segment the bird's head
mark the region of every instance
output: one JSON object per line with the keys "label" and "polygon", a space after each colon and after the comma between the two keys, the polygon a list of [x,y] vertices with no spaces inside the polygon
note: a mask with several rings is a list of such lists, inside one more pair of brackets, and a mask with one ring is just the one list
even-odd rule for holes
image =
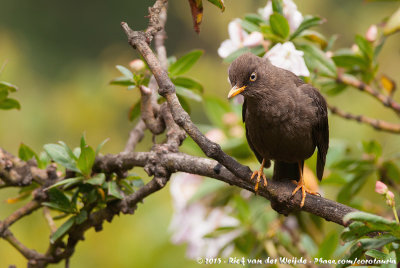
{"label": "bird's head", "polygon": [[261,58],[251,53],[245,53],[232,62],[229,68],[228,74],[229,78],[232,88],[228,94],[228,98],[231,98],[239,94],[241,94],[246,97],[247,96],[256,96],[258,91],[264,88],[262,85],[264,80],[267,80],[268,70],[271,65],[269,61],[266,59]]}

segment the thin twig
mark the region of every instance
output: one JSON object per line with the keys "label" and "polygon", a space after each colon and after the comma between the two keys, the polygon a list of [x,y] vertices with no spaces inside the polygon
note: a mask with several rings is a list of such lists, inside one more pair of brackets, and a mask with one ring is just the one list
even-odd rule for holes
{"label": "thin twig", "polygon": [[374,89],[370,86],[361,81],[354,78],[355,77],[350,77],[342,74],[338,75],[336,82],[351,86],[365,92],[369,94],[378,100],[384,105],[390,108],[396,112],[396,113],[400,113],[400,104],[396,102],[389,96],[387,96]]}
{"label": "thin twig", "polygon": [[362,115],[355,115],[344,111],[334,106],[328,105],[329,110],[334,114],[339,116],[340,117],[351,120],[354,120],[360,123],[366,124],[371,126],[377,130],[393,133],[398,134],[400,133],[400,124],[396,124],[377,119],[372,118]]}
{"label": "thin twig", "polygon": [[15,211],[3,221],[0,222],[0,233],[5,232],[7,228],[8,228],[14,223],[23,217],[24,217],[30,214],[34,211],[40,208],[40,204],[41,203],[36,200],[32,200],[22,207]]}
{"label": "thin twig", "polygon": [[125,147],[124,152],[132,152],[134,151],[137,144],[143,139],[144,135],[144,131],[146,130],[146,126],[143,120],[141,118],[136,125],[131,131],[129,135],[129,138],[127,142]]}

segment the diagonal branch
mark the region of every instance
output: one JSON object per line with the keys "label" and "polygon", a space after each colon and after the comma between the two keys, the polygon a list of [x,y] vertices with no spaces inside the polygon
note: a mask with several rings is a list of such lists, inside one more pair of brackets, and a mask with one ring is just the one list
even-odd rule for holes
{"label": "diagonal branch", "polygon": [[352,120],[369,125],[378,130],[392,133],[399,134],[400,132],[400,124],[396,124],[377,119],[372,118],[362,115],[355,115],[344,111],[334,106],[328,105],[329,110],[334,114],[346,119]]}

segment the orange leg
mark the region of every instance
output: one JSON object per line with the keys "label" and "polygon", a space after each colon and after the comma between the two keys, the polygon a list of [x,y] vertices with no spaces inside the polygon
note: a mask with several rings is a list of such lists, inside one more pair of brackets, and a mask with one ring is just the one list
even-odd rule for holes
{"label": "orange leg", "polygon": [[314,195],[320,195],[319,193],[310,191],[311,190],[306,189],[303,176],[302,167],[301,162],[298,163],[300,174],[300,178],[298,182],[297,181],[297,186],[292,193],[292,197],[300,188],[302,192],[302,197],[300,205],[300,207],[303,207],[305,202],[306,193],[308,193]]}
{"label": "orange leg", "polygon": [[257,173],[257,176],[255,188],[255,192],[257,193],[259,185],[260,180],[261,182],[261,176],[263,179],[265,188],[267,185],[267,181],[266,177],[263,172],[263,171],[265,164],[265,159],[263,159],[260,169],[258,171],[254,171],[251,177],[252,180],[255,176]]}

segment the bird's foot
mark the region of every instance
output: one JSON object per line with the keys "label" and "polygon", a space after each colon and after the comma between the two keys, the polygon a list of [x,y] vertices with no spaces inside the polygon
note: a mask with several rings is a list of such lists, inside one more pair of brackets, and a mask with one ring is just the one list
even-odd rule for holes
{"label": "bird's foot", "polygon": [[264,183],[264,187],[268,186],[267,185],[267,180],[265,174],[263,172],[263,168],[260,168],[260,170],[254,171],[251,177],[252,180],[257,174],[255,189],[254,187],[255,191],[256,195],[257,194],[259,186],[259,182],[261,181],[261,176],[263,179]]}
{"label": "bird's foot", "polygon": [[322,196],[317,192],[316,192],[306,189],[305,185],[303,180],[298,181],[300,182],[295,182],[297,185],[297,187],[293,190],[292,195],[293,196],[295,195],[297,191],[301,189],[302,193],[302,197],[300,205],[300,209],[301,208],[304,206],[306,194],[309,193],[307,194]]}

